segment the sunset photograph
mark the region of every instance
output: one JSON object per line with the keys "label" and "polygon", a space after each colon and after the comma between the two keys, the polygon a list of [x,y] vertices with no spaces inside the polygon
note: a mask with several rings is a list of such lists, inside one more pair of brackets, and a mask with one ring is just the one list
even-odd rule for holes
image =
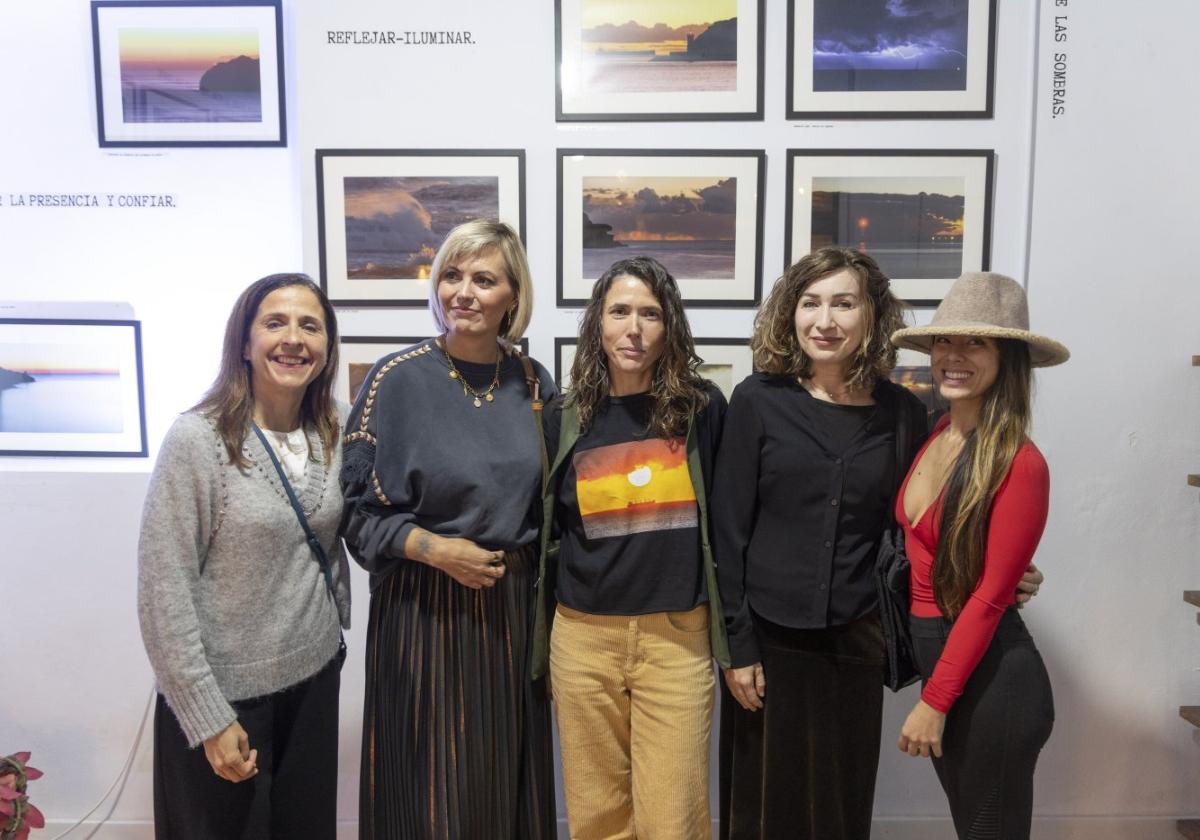
{"label": "sunset photograph", "polygon": [[254,28],[218,28],[214,27],[174,28],[122,27],[117,32],[123,116],[126,122],[182,123],[193,122],[262,122],[262,85],[259,61],[259,31]]}
{"label": "sunset photograph", "polygon": [[887,275],[894,277],[955,278],[962,272],[965,198],[965,178],[957,176],[932,177],[885,176],[881,177],[812,177],[811,250],[834,245],[855,248],[873,256]]}
{"label": "sunset photograph", "polygon": [[737,179],[710,176],[608,177],[584,176],[583,181],[583,271],[586,278],[597,278],[617,259],[638,254],[655,257],[677,278],[721,279],[734,277],[735,263]]}
{"label": "sunset photograph", "polygon": [[73,343],[26,343],[6,340],[5,331],[0,329],[0,433],[119,433],[124,430],[120,357],[117,348]]}
{"label": "sunset photograph", "polygon": [[592,92],[611,93],[732,91],[737,89],[737,0],[581,0],[582,84]]}

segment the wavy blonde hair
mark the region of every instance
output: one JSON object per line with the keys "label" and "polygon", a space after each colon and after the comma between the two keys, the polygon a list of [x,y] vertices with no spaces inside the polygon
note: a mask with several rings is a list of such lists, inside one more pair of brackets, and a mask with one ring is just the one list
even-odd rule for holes
{"label": "wavy blonde hair", "polygon": [[905,305],[890,292],[890,281],[872,257],[851,248],[826,247],[812,252],[793,264],[776,283],[755,316],[751,346],[756,368],[762,372],[806,378],[811,375],[811,360],[802,350],[797,339],[795,315],[800,298],[808,287],[820,280],[847,268],[858,276],[865,315],[865,328],[863,338],[851,361],[846,384],[854,389],[869,389],[888,377],[896,363],[896,350],[889,340],[893,332],[904,327]]}

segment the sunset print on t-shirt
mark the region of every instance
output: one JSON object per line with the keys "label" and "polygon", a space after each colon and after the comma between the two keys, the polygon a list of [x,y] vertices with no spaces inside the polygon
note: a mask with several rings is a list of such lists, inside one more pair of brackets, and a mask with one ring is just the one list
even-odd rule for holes
{"label": "sunset print on t-shirt", "polygon": [[576,475],[576,493],[585,534],[588,539],[622,536],[649,531],[698,527],[696,500],[689,473],[683,438],[671,441],[655,438],[649,440],[610,445],[579,452],[572,457]]}

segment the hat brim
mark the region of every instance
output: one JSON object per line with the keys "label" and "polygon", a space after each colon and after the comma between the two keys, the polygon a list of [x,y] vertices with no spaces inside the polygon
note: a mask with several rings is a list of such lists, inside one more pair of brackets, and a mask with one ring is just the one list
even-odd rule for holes
{"label": "hat brim", "polygon": [[980,324],[981,325],[929,326],[905,328],[892,333],[891,340],[896,347],[930,354],[934,337],[941,335],[966,335],[1013,339],[1023,341],[1029,345],[1032,367],[1050,367],[1066,362],[1070,357],[1070,351],[1062,344],[1052,339],[1023,330]]}

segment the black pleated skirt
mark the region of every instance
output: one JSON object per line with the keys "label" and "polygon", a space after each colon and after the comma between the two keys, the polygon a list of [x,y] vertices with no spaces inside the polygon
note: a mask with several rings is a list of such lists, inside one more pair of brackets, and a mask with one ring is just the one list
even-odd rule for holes
{"label": "black pleated skirt", "polygon": [[360,787],[360,837],[383,840],[550,840],[556,835],[550,709],[543,679],[533,684],[529,678],[529,646],[536,566],[535,548],[528,546],[506,553],[507,574],[491,589],[471,590],[424,563],[403,563],[372,593],[368,631],[363,744]]}

